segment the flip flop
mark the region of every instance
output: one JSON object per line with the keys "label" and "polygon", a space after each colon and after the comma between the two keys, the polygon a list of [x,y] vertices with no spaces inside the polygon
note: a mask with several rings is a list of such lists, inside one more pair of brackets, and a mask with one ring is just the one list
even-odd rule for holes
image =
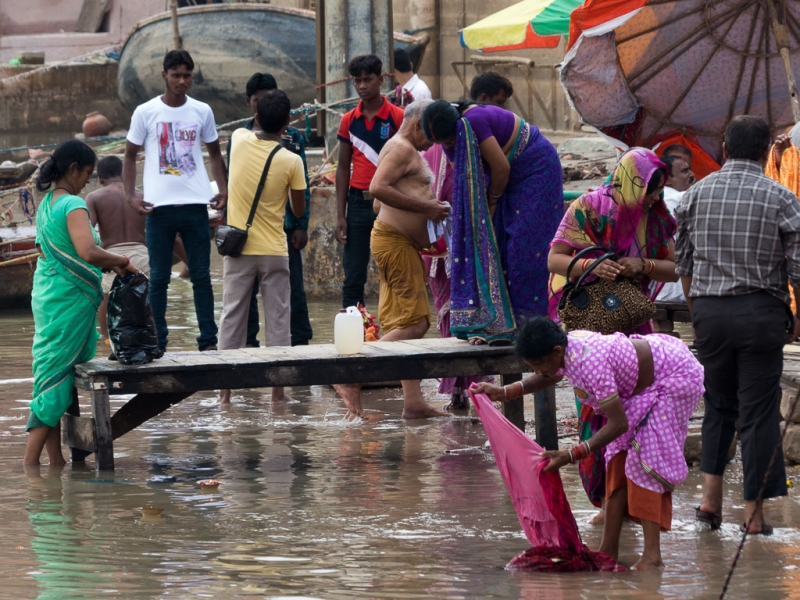
{"label": "flip flop", "polygon": [[[755,532],[751,532],[747,535],[758,535],[769,536],[773,534],[774,530],[773,526],[772,526],[765,522],[762,522],[762,526],[761,531]],[[743,523],[739,529],[743,534],[746,530],[747,524]]]}
{"label": "flip flop", "polygon": [[711,530],[717,530],[721,527],[722,519],[721,511],[713,513],[701,510],[699,506],[696,509],[696,520],[699,522],[709,524]]}

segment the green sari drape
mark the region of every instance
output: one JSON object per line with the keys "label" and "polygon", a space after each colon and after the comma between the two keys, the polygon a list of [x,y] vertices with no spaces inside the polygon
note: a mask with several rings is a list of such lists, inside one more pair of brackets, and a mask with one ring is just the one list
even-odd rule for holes
{"label": "green sari drape", "polygon": [[67,224],[67,215],[74,210],[84,209],[88,221],[88,209],[83,199],[77,196],[64,194],[51,204],[53,190],[42,199],[37,218],[37,243],[42,254],[37,262],[32,293],[32,309],[34,317],[35,331],[32,351],[34,384],[28,428],[45,425],[55,427],[71,403],[74,380],[73,368],[78,363],[87,361],[95,356],[98,337],[96,326],[96,312],[103,298],[100,269],[85,262],[79,257],[70,237]]}

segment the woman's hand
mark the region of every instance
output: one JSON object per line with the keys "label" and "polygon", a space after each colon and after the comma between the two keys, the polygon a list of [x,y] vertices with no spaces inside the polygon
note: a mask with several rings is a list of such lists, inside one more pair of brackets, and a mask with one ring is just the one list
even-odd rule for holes
{"label": "woman's hand", "polygon": [[133,265],[129,260],[128,263],[123,267],[113,267],[113,271],[120,277],[123,278],[129,273],[137,274],[141,272],[138,268]]}
{"label": "woman's hand", "polygon": [[550,460],[549,464],[547,464],[543,470],[543,472],[547,472],[557,470],[566,465],[571,463],[569,452],[560,450],[558,451],[546,451],[540,454],[543,458],[549,458]]}
{"label": "woman's hand", "polygon": [[[618,275],[624,275],[623,271],[624,269],[620,263],[624,258],[619,262],[608,259],[602,261],[596,268],[592,270],[591,274],[599,277],[599,278],[611,281],[615,280]],[[587,270],[591,265],[593,263],[587,263]]]}
{"label": "woman's hand", "polygon": [[645,270],[645,266],[648,264],[637,258],[623,257],[618,260],[618,264],[622,267],[620,274],[624,277],[631,278],[643,275]]}
{"label": "woman's hand", "polygon": [[504,387],[484,382],[477,384],[477,388],[474,393],[483,393],[487,395],[492,402],[506,402]]}

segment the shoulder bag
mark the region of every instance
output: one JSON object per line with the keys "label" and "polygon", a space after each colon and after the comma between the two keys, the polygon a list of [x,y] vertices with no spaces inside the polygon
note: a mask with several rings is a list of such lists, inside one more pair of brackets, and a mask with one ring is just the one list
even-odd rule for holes
{"label": "shoulder bag", "polygon": [[246,243],[249,229],[252,225],[258,204],[264,188],[267,174],[274,156],[282,148],[279,143],[270,154],[267,160],[258,185],[245,228],[244,230],[230,225],[222,225],[217,227],[215,234],[215,241],[219,254],[225,256],[236,257],[240,256]]}
{"label": "shoulder bag", "polygon": [[[620,277],[613,281],[598,278],[591,282],[585,282],[590,273],[605,260],[617,260],[616,254],[594,245],[577,253],[570,262],[566,275],[567,279],[558,306],[558,315],[567,330],[585,330],[608,334],[618,332],[629,333],[655,316],[655,305],[643,292],[638,280]],[[570,279],[571,271],[577,261],[587,254],[596,251],[603,252],[574,283]]]}

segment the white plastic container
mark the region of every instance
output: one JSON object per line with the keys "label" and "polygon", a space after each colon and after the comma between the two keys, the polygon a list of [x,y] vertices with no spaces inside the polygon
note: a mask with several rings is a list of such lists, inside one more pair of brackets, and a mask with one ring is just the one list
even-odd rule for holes
{"label": "white plastic container", "polygon": [[334,344],[337,352],[343,355],[356,354],[361,351],[364,341],[364,331],[363,318],[359,310],[355,306],[351,306],[346,309],[341,309],[335,318],[334,329]]}

